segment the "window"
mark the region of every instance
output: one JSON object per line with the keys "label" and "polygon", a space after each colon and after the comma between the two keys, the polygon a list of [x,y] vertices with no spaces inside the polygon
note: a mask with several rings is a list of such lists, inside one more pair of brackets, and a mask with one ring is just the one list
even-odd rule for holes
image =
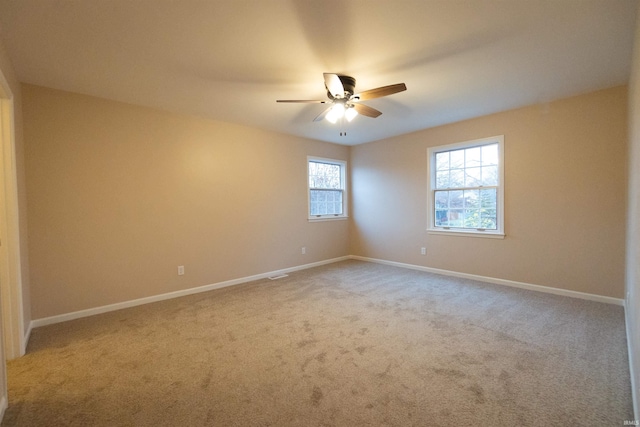
{"label": "window", "polygon": [[497,136],[488,138],[444,146],[428,148],[429,166],[429,186],[430,192],[428,200],[429,224],[428,230],[432,233],[443,234],[458,234],[500,238],[504,238],[504,193],[503,154],[504,136]]}
{"label": "window", "polygon": [[346,162],[337,160],[308,157],[309,220],[346,218],[346,199],[345,195],[346,181]]}

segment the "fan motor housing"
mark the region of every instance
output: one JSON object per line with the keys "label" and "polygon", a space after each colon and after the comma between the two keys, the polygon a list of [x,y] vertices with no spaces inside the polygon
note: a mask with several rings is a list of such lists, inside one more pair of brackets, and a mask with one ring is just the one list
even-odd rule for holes
{"label": "fan motor housing", "polygon": [[[344,91],[348,93],[347,98],[355,93],[355,89],[356,79],[350,76],[342,75],[337,75],[343,85]],[[327,91],[329,98],[333,99],[333,97],[329,91],[328,92]]]}
{"label": "fan motor housing", "polygon": [[341,75],[337,75],[342,83],[345,90],[345,91],[351,93],[349,94],[354,94],[355,92],[356,79],[350,76]]}

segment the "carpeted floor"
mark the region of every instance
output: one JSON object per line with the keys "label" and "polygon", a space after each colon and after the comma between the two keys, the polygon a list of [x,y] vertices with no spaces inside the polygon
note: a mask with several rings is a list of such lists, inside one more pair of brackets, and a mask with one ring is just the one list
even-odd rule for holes
{"label": "carpeted floor", "polygon": [[9,405],[2,426],[469,426],[618,426],[633,419],[623,307],[485,284],[371,263],[348,261],[289,274],[286,279],[260,281],[35,329],[26,356],[8,363]]}

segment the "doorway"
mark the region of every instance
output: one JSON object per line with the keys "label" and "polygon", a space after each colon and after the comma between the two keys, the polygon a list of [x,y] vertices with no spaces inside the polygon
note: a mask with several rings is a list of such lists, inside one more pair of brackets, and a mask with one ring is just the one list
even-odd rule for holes
{"label": "doorway", "polygon": [[13,95],[6,79],[0,69],[0,313],[2,323],[4,359],[8,360],[22,356],[26,349],[23,309],[19,230],[18,202],[15,145],[14,106]]}

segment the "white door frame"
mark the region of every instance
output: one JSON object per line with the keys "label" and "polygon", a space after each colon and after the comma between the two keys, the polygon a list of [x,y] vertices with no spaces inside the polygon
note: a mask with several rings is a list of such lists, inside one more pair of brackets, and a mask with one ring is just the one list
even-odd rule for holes
{"label": "white door frame", "polygon": [[23,307],[18,208],[17,174],[16,169],[15,142],[15,123],[13,95],[4,75],[0,69],[0,180],[0,246],[0,291],[2,324],[4,339],[4,352],[6,361],[25,355],[26,347]]}

